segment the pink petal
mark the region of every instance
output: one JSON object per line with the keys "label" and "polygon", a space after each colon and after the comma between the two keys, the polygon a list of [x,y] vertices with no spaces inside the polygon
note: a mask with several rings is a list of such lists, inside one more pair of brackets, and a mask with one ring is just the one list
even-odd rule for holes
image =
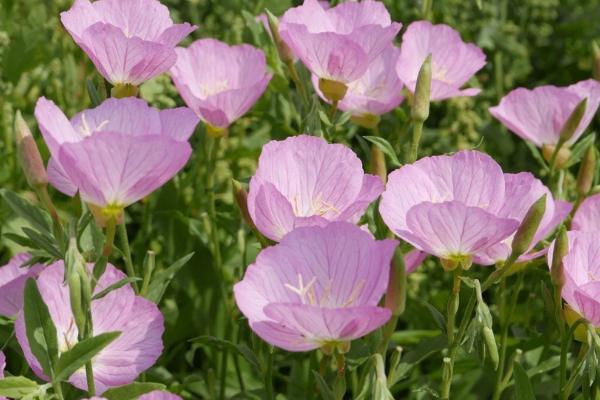
{"label": "pink petal", "polygon": [[414,93],[418,73],[426,57],[430,54],[432,55],[432,77],[431,100],[440,100],[457,96],[471,96],[477,94],[472,90],[463,92],[459,90],[474,74],[484,66],[486,57],[482,50],[473,44],[463,42],[459,33],[446,24],[434,25],[427,21],[417,21],[410,24],[403,36],[400,57],[397,66],[397,72],[402,82],[408,87],[410,91]]}
{"label": "pink petal", "polygon": [[374,175],[365,174],[363,180],[363,184],[355,202],[350,205],[342,212],[338,218],[338,220],[346,220],[357,223],[364,213],[370,204],[378,198],[384,190],[384,186],[383,183],[379,177]]}
{"label": "pink petal", "polygon": [[70,179],[62,167],[57,160],[53,157],[51,157],[48,163],[47,170],[48,179],[52,186],[61,192],[69,196],[73,196],[77,193],[78,189],[76,185],[72,183]]}
{"label": "pink petal", "polygon": [[191,146],[186,142],[179,142],[161,135],[139,136],[131,136],[115,133],[107,132],[91,136],[78,143],[71,143],[63,145],[60,152],[60,162],[72,182],[78,187],[83,200],[101,207],[111,205],[126,206],[148,195],[168,181],[185,165],[191,154]]}
{"label": "pink petal", "polygon": [[163,391],[156,390],[142,395],[137,399],[139,400],[181,400],[181,397],[177,395],[164,391]]}
{"label": "pink petal", "polygon": [[48,100],[44,97],[40,97],[37,102],[35,108],[35,116],[45,141],[51,153],[54,157],[58,157],[59,147],[62,143],[77,142],[82,139],[82,135],[75,131],[69,121],[61,110],[57,107],[53,101]]}
{"label": "pink petal", "polygon": [[252,198],[249,197],[248,204],[250,214],[258,230],[264,235],[270,239],[275,241],[279,241],[289,232],[293,230],[295,217],[292,207],[285,197],[271,184],[267,182],[256,185],[257,178],[253,178],[251,182],[252,194]]}
{"label": "pink petal", "polygon": [[574,292],[575,299],[577,303],[575,309],[577,311],[585,318],[595,326],[600,326],[600,303],[598,299],[600,298],[600,282],[596,281],[595,282],[591,282],[581,286]]}
{"label": "pink petal", "polygon": [[581,203],[574,216],[572,222],[572,229],[579,231],[587,231],[591,232],[596,231],[600,231],[600,193],[588,197]]}
{"label": "pink petal", "polygon": [[27,267],[22,266],[31,258],[31,255],[24,253],[19,253],[10,259],[9,263],[0,268],[0,315],[7,317],[14,317],[21,311],[23,304],[23,291],[28,278],[37,276],[44,266],[41,264],[37,264]]}
{"label": "pink petal", "polygon": [[423,262],[427,256],[427,253],[421,251],[417,249],[413,249],[404,255],[404,260],[405,268],[407,273],[411,273],[415,271]]}
{"label": "pink petal", "polygon": [[197,29],[197,26],[186,23],[174,25],[168,28],[159,35],[158,42],[170,47],[174,47],[191,33]]}
{"label": "pink petal", "polygon": [[84,31],[90,26],[98,22],[102,22],[103,18],[90,1],[86,0],[75,0],[72,6],[69,10],[60,13],[60,18],[62,23],[77,43],[79,44]]}
{"label": "pink petal", "polygon": [[437,204],[425,202],[411,208],[407,215],[407,222],[408,232],[399,232],[398,235],[409,242],[427,252],[442,258],[450,258],[458,256],[470,256],[500,242],[514,232],[520,224],[516,220],[500,218],[477,207],[469,207],[457,201],[451,201]]}
{"label": "pink petal", "polygon": [[493,213],[503,207],[505,187],[503,172],[500,167],[489,155],[476,151],[462,151],[450,156],[436,156],[424,158],[413,164],[404,166],[389,175],[386,190],[382,195],[379,210],[386,224],[395,232],[406,229],[406,215],[412,207],[423,202],[439,203],[456,200],[462,202],[467,206],[479,207]]}
{"label": "pink petal", "polygon": [[143,40],[137,37],[126,37],[121,30],[111,25],[100,23],[96,23],[87,29],[83,33],[81,46],[92,60],[100,73],[113,84],[127,84],[138,85],[168,70],[175,64],[177,57],[174,50],[162,44]]}

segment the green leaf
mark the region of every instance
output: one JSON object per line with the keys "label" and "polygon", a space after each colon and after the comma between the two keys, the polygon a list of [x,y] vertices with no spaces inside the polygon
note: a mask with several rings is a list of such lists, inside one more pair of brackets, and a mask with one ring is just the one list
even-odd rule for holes
{"label": "green leaf", "polygon": [[428,302],[427,301],[423,301],[423,303],[426,307],[432,316],[436,324],[437,325],[441,332],[446,333],[446,321],[444,315],[432,305]]}
{"label": "green leaf", "polygon": [[22,230],[25,234],[32,242],[36,248],[43,250],[53,257],[57,259],[63,258],[63,255],[57,247],[53,238],[50,234],[46,233],[40,233],[34,230],[27,227],[23,227]]}
{"label": "green leaf", "polygon": [[333,391],[321,376],[318,372],[313,370],[312,372],[315,379],[319,388],[319,391],[323,400],[335,400],[335,397]]}
{"label": "green leaf", "polygon": [[385,139],[378,136],[364,136],[364,140],[365,139],[374,144],[378,146],[384,154],[388,156],[394,167],[398,167],[402,165],[401,164],[391,144]]}
{"label": "green leaf", "polygon": [[135,382],[130,384],[122,386],[117,387],[110,389],[103,393],[103,397],[109,400],[133,400],[146,393],[156,390],[165,390],[165,385],[157,383],[143,382]]}
{"label": "green leaf", "polygon": [[193,257],[194,253],[192,252],[178,260],[166,269],[155,273],[148,291],[147,298],[155,303],[159,303],[163,296],[168,286],[178,271]]}
{"label": "green leaf", "polygon": [[514,366],[515,392],[517,400],[535,400],[535,397],[531,383],[528,376],[526,372],[520,363],[516,362],[515,361]]}
{"label": "green leaf", "polygon": [[99,292],[92,297],[92,300],[96,300],[100,299],[104,297],[111,292],[120,288],[130,283],[138,281],[140,281],[143,279],[136,277],[127,277],[118,281]]}
{"label": "green leaf", "polygon": [[52,223],[49,215],[40,209],[34,206],[15,193],[6,189],[0,189],[0,195],[4,200],[8,206],[13,212],[26,220],[35,228],[39,231],[50,235],[52,231]]}
{"label": "green leaf", "polygon": [[589,146],[594,145],[595,139],[595,133],[593,133],[585,136],[581,139],[572,147],[570,156],[567,162],[564,167],[565,169],[570,167],[580,162],[583,157]]}
{"label": "green leaf", "polygon": [[238,352],[247,362],[259,371],[261,370],[260,362],[255,354],[251,349],[244,345],[238,345],[232,342],[212,336],[201,336],[192,339],[189,341],[196,343],[219,349],[220,350],[226,349]]}
{"label": "green leaf", "polygon": [[86,78],[86,86],[89,97],[93,107],[95,107],[101,104],[102,100],[100,95],[97,89],[92,80],[88,78],[87,80]]}
{"label": "green leaf", "polygon": [[121,332],[107,332],[81,341],[77,343],[69,350],[61,354],[60,358],[58,360],[55,373],[55,381],[66,381],[74,372],[81,368],[97,354],[117,338],[120,336]]}
{"label": "green leaf", "polygon": [[50,377],[54,376],[54,369],[58,356],[58,351],[57,332],[47,306],[44,302],[36,283],[33,278],[29,278],[26,284],[24,292],[24,315],[27,339],[33,354],[39,362],[45,374]]}
{"label": "green leaf", "polygon": [[403,357],[402,358],[400,363],[396,369],[393,377],[388,377],[389,380],[394,381],[398,381],[404,378],[414,366],[418,364],[433,354],[442,351],[447,345],[447,338],[445,334],[423,340]]}
{"label": "green leaf", "polygon": [[38,384],[31,380],[22,376],[16,376],[12,377],[7,377],[0,380],[0,396],[8,397],[17,399],[25,396],[30,395],[38,391]]}

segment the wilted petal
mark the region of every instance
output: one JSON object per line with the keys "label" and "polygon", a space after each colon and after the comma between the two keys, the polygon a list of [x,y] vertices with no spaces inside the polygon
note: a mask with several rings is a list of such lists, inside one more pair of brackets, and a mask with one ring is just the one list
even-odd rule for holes
{"label": "wilted petal", "polygon": [[408,232],[400,231],[398,235],[409,242],[427,252],[442,258],[450,258],[466,256],[470,256],[500,242],[514,232],[518,226],[518,221],[510,219],[498,217],[477,207],[469,207],[457,201],[436,204],[425,202],[411,208],[406,217]]}

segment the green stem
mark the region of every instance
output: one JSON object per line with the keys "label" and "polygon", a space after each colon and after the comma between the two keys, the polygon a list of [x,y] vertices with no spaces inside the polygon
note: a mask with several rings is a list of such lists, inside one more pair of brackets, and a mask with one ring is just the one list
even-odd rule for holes
{"label": "green stem", "polygon": [[443,367],[445,372],[443,375],[441,390],[440,391],[442,399],[449,399],[450,395],[453,373],[453,368],[457,349],[461,339],[455,335],[455,326],[456,316],[459,306],[459,297],[460,293],[462,268],[459,267],[454,270],[454,277],[452,290],[447,305],[447,332],[449,355],[444,361]]}
{"label": "green stem", "polygon": [[[134,269],[129,241],[125,222],[121,223],[118,228],[118,233],[120,241],[121,248],[123,251],[125,266],[127,274],[130,278],[135,278],[136,274]],[[134,281],[132,285],[136,293],[139,293],[138,283]]]}
{"label": "green stem", "polygon": [[270,348],[268,351],[266,367],[264,375],[264,380],[266,395],[266,400],[274,400],[273,385],[272,379],[273,365],[273,354]]}
{"label": "green stem", "polygon": [[290,76],[296,87],[302,99],[304,106],[307,107],[309,99],[308,98],[307,92],[298,74],[293,61],[285,63]]}
{"label": "green stem", "polygon": [[39,198],[44,206],[50,214],[53,222],[53,232],[60,250],[62,252],[66,251],[65,250],[64,231],[56,208],[50,197],[46,186],[41,186],[36,191]]}
{"label": "green stem", "polygon": [[217,269],[222,270],[222,262],[218,229],[217,223],[215,183],[215,170],[217,157],[221,138],[214,138],[212,146],[209,156],[209,167],[207,181],[208,198],[209,202],[209,214],[211,226],[211,235],[213,256]]}
{"label": "green stem", "polygon": [[105,235],[105,239],[104,246],[102,252],[102,256],[108,258],[112,252],[116,231],[116,219],[112,218],[107,221]]}
{"label": "green stem", "polygon": [[419,144],[421,139],[424,123],[424,121],[413,121],[413,132],[411,146],[409,155],[408,159],[408,163],[412,163],[416,161],[418,156],[418,152]]}
{"label": "green stem", "polygon": [[[502,329],[500,345],[500,349],[501,351],[497,371],[495,388],[494,389],[493,400],[499,400],[504,389],[503,381],[505,380],[505,375],[504,373],[506,360],[507,350],[508,332],[512,316],[515,312],[518,296],[521,289],[523,278],[523,274],[519,274],[510,306],[507,313],[505,307],[501,308],[502,312],[501,315]],[[502,296],[502,303],[505,304],[506,294],[506,278],[502,279],[503,284],[500,295]]]}
{"label": "green stem", "polygon": [[333,120],[337,112],[339,104],[339,102],[338,100],[334,100],[332,103],[330,110],[330,114],[329,117],[332,123],[333,123]]}
{"label": "green stem", "polygon": [[393,315],[389,321],[385,324],[383,330],[382,339],[378,348],[378,353],[381,354],[385,361],[385,356],[389,343],[397,325],[399,319],[399,315]]}
{"label": "green stem", "polygon": [[573,390],[575,384],[579,376],[579,373],[585,362],[587,358],[588,353],[590,349],[586,343],[582,343],[580,348],[580,352],[576,361],[575,365],[573,366],[572,371],[564,389],[563,398],[568,399]]}

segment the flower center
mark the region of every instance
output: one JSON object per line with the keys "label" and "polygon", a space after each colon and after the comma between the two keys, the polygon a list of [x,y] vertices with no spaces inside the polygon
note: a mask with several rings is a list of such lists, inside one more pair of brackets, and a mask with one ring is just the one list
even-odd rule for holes
{"label": "flower center", "polygon": [[59,353],[63,353],[73,348],[73,347],[78,341],[78,333],[77,328],[73,319],[71,319],[68,327],[66,331],[64,331],[62,337],[58,337],[59,345]]}
{"label": "flower center", "polygon": [[332,303],[331,294],[332,281],[330,279],[320,295],[317,294],[315,290],[315,284],[317,280],[316,276],[312,277],[309,282],[305,285],[302,275],[299,272],[297,286],[285,282],[284,287],[289,290],[298,295],[302,304],[314,306],[337,308],[345,308],[354,304],[361,294],[364,288],[366,282],[363,278],[355,285],[347,299],[341,304]]}
{"label": "flower center", "polygon": [[[82,113],[81,118],[81,124],[80,129],[82,136],[86,137],[91,136],[93,132],[90,128],[86,118],[85,113]],[[109,120],[103,120],[99,125],[95,127],[94,132],[98,132],[102,130],[109,122]]]}
{"label": "flower center", "polygon": [[229,89],[230,85],[228,79],[222,80],[216,80],[209,83],[201,84],[199,89],[200,91],[200,95],[202,98],[206,98],[210,96],[214,95]]}
{"label": "flower center", "polygon": [[317,215],[322,216],[331,212],[339,215],[340,212],[334,205],[322,199],[322,195],[320,192],[311,202],[309,207],[306,213],[304,212],[298,199],[297,195],[293,197],[292,203],[293,211],[296,216],[300,216],[304,217]]}

